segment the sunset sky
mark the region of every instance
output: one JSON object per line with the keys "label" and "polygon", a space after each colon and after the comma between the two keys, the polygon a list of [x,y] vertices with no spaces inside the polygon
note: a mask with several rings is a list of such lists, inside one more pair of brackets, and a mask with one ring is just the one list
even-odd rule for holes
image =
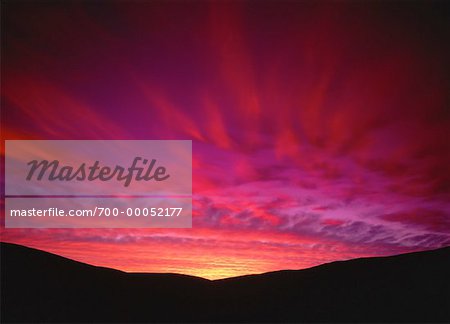
{"label": "sunset sky", "polygon": [[284,269],[299,269],[331,261],[432,249],[450,245],[450,45],[449,5],[444,2],[306,1],[148,1],[32,2],[4,1],[2,13],[2,156],[5,139],[178,139],[193,140],[193,229],[10,229],[0,228],[1,240],[37,248],[91,264],[131,271],[187,273],[212,279]]}

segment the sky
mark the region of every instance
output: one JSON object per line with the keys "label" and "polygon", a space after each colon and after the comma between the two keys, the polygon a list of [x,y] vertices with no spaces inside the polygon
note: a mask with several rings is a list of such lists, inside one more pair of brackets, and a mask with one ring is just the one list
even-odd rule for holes
{"label": "sky", "polygon": [[[4,139],[63,139],[84,140],[107,139],[185,139],[193,142],[193,229],[10,229],[0,228],[1,240],[26,245],[87,263],[135,272],[176,272],[213,279],[285,269],[299,269],[337,260],[386,255],[450,246],[450,45],[449,6],[443,2],[219,1],[88,1],[4,1],[2,13],[2,164],[4,162]],[[0,209],[4,220],[4,198]]]}

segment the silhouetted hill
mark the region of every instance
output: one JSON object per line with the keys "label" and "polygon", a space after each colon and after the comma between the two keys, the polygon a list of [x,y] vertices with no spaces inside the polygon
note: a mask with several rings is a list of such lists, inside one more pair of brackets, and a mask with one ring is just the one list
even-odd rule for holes
{"label": "silhouetted hill", "polygon": [[281,271],[212,281],[195,277],[173,274],[136,274],[88,265],[41,251],[9,243],[1,243],[1,322],[450,322],[450,247],[431,251],[413,253],[381,258],[366,258],[331,263],[303,270]]}

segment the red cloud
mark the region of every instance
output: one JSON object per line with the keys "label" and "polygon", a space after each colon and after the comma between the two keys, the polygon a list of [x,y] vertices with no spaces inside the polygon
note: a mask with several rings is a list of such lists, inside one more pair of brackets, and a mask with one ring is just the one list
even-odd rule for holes
{"label": "red cloud", "polygon": [[434,210],[419,208],[417,209],[409,210],[395,213],[387,214],[380,216],[381,219],[392,222],[398,222],[403,224],[408,225],[418,226],[430,231],[446,233],[450,233],[450,215],[448,212],[441,210]]}

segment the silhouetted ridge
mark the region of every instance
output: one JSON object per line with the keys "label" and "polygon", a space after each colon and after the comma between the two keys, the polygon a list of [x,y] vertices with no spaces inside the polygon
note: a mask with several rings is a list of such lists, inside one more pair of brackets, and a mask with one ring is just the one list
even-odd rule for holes
{"label": "silhouetted ridge", "polygon": [[1,243],[1,282],[2,286],[1,305],[1,322],[303,322],[450,322],[450,247],[429,251],[412,253],[389,257],[365,258],[335,262],[303,270],[287,270],[211,281],[201,278],[175,274],[161,274],[127,273],[112,269],[97,267],[71,260],[45,252],[9,243]]}

